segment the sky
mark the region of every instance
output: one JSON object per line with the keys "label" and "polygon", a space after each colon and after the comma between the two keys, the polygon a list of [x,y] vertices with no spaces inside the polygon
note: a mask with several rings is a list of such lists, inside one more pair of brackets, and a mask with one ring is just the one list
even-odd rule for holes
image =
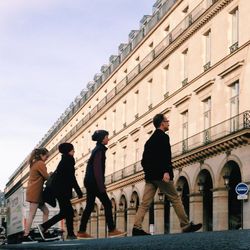
{"label": "sky", "polygon": [[152,14],[152,7],[155,1],[153,0],[48,0],[0,0],[0,128],[0,190],[3,190],[10,177],[66,109],[85,87],[88,82],[92,80],[95,73],[99,73],[102,65],[107,64],[111,54],[118,54],[118,47],[120,43],[127,43],[130,30],[139,29],[139,22],[144,14]]}

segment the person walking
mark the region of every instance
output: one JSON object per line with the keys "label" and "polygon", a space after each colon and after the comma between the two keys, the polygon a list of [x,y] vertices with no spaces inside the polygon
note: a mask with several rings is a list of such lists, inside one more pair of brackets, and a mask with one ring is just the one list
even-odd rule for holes
{"label": "person walking", "polygon": [[34,242],[33,238],[30,235],[30,229],[38,208],[43,212],[43,222],[48,220],[49,211],[42,199],[43,183],[48,179],[49,175],[46,166],[45,162],[48,158],[48,150],[45,148],[37,148],[32,151],[29,160],[30,170],[29,175],[28,184],[26,192],[26,201],[28,201],[30,206],[29,211],[29,215],[25,227],[22,243]]}
{"label": "person walking", "polygon": [[104,207],[106,223],[107,223],[109,231],[108,234],[109,237],[118,237],[127,234],[118,230],[115,227],[112,215],[112,207],[111,202],[107,194],[105,185],[104,181],[105,177],[105,162],[106,156],[105,156],[107,148],[105,145],[107,145],[109,140],[108,135],[110,134],[105,130],[96,130],[92,136],[92,140],[97,142],[95,147],[92,152],[89,160],[87,166],[84,182],[87,192],[87,197],[86,206],[84,211],[82,215],[80,224],[79,231],[77,235],[80,238],[92,238],[86,231],[87,223],[89,219],[90,215],[94,208],[95,202],[96,197],[98,197]]}
{"label": "person walking", "polygon": [[53,225],[65,218],[66,219],[67,235],[67,239],[75,239],[77,238],[74,233],[73,228],[73,220],[74,214],[70,199],[72,198],[72,188],[74,188],[79,198],[81,198],[83,194],[77,182],[75,175],[75,170],[74,166],[75,164],[75,160],[73,156],[74,154],[74,146],[70,143],[63,143],[59,145],[59,151],[62,155],[61,161],[59,163],[56,170],[56,176],[53,185],[53,192],[59,204],[60,209],[59,213],[44,223],[38,225],[38,229],[40,233],[42,238],[45,240],[44,232]]}
{"label": "person walking", "polygon": [[194,224],[193,222],[189,222],[189,220],[185,212],[181,199],[178,194],[174,185],[173,179],[174,177],[171,159],[171,149],[169,140],[169,136],[165,132],[169,130],[169,121],[164,114],[156,114],[153,119],[153,123],[156,129],[149,139],[145,143],[143,155],[141,163],[145,174],[145,182],[144,192],[143,196],[142,201],[137,211],[135,218],[134,225],[132,231],[132,236],[151,235],[142,229],[142,224],[144,217],[150,206],[152,202],[158,188],[159,188],[162,193],[166,195],[167,199],[171,202],[175,211],[180,222],[180,226],[183,232],[193,232],[198,230],[202,227],[202,223]]}

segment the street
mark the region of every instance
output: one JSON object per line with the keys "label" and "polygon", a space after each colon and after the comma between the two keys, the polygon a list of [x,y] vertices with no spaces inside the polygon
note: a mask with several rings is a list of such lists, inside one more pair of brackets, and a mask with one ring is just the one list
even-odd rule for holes
{"label": "street", "polygon": [[147,236],[135,237],[128,237],[112,239],[101,239],[85,240],[63,241],[28,244],[9,245],[1,246],[0,249],[64,249],[79,250],[77,249],[92,250],[96,249],[111,250],[117,249],[122,250],[161,250],[159,249],[176,250],[214,250],[218,249],[223,250],[250,250],[250,230],[236,230],[234,231],[203,232],[194,233],[162,235]]}

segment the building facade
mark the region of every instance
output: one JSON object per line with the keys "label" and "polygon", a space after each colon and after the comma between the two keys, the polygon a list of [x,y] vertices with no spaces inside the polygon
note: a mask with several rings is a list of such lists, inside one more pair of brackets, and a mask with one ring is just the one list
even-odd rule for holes
{"label": "building facade", "polygon": [[4,191],[3,193],[0,189],[0,227],[4,227],[5,229],[6,225],[6,205],[4,195]]}
{"label": "building facade", "polygon": [[[203,223],[202,231],[211,231],[250,228],[250,202],[237,200],[235,186],[240,182],[250,183],[250,172],[247,167],[250,163],[249,147],[250,131],[250,84],[250,22],[249,18],[250,4],[247,0],[159,0],[154,3],[152,14],[144,16],[140,22],[140,29],[130,31],[128,42],[120,44],[118,55],[110,56],[108,65],[102,65],[101,70],[74,101],[39,143],[38,146],[44,146],[50,150],[51,154],[47,163],[48,171],[54,171],[61,157],[56,147],[62,142],[71,142],[75,145],[76,173],[78,182],[84,191],[83,180],[88,159],[94,144],[91,140],[92,133],[97,129],[107,129],[110,134],[109,150],[107,152],[106,185],[113,205],[114,216],[118,229],[127,231],[130,236],[135,214],[142,197],[144,184],[142,169],[140,163],[144,144],[153,131],[152,117],[158,113],[165,113],[170,121],[169,133],[171,144],[176,187],[183,200],[184,206],[190,220]],[[155,234],[180,232],[179,223],[171,205],[160,192],[156,197],[144,221],[144,229]],[[105,237],[105,220],[103,208],[97,199],[96,207],[91,216],[88,227],[89,233],[96,237]],[[27,185],[29,167],[26,158],[7,183],[5,191],[7,197],[19,187]],[[85,196],[80,200],[75,197],[72,201],[75,211],[75,230],[78,230],[80,217],[85,206]]]}

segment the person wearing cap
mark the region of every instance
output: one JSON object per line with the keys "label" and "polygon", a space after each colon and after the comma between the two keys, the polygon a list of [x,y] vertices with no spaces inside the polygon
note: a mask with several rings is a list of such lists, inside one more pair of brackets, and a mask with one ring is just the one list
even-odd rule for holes
{"label": "person wearing cap", "polygon": [[72,187],[76,192],[79,198],[81,198],[83,194],[79,186],[75,177],[75,170],[74,166],[75,164],[75,160],[73,156],[74,154],[74,146],[70,143],[63,143],[59,145],[59,151],[62,155],[61,161],[59,163],[56,170],[56,176],[54,184],[55,186],[53,189],[54,194],[59,204],[60,212],[46,222],[38,225],[38,229],[43,239],[45,239],[44,232],[53,225],[65,218],[66,220],[67,234],[67,239],[75,239],[77,238],[74,233],[73,228],[73,222],[74,212],[71,204],[72,192]]}
{"label": "person wearing cap", "polygon": [[116,237],[123,236],[127,233],[116,230],[112,214],[112,205],[110,200],[107,194],[105,184],[105,162],[106,156],[105,156],[107,148],[105,145],[107,145],[109,140],[108,135],[110,134],[105,130],[96,130],[92,136],[92,140],[97,142],[95,148],[94,148],[88,161],[84,182],[87,192],[87,197],[86,206],[81,218],[81,221],[78,234],[76,235],[80,238],[92,238],[86,231],[87,223],[92,212],[94,208],[95,202],[95,198],[98,197],[104,207],[106,223],[107,223],[109,231],[108,234],[109,237]]}

